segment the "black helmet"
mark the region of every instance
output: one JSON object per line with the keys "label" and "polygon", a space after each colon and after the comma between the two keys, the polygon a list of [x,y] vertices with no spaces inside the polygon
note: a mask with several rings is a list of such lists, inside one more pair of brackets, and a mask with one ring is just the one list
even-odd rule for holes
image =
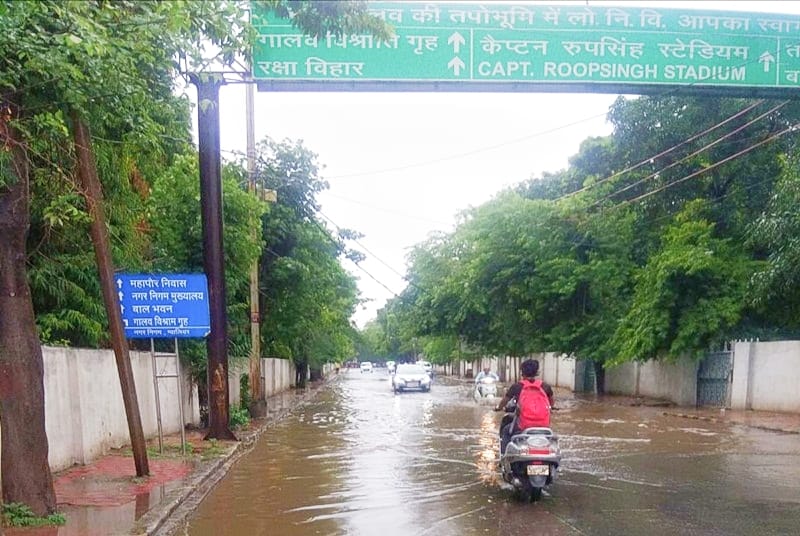
{"label": "black helmet", "polygon": [[521,363],[520,370],[523,376],[528,377],[534,377],[537,375],[539,368],[539,364],[538,360],[529,359]]}

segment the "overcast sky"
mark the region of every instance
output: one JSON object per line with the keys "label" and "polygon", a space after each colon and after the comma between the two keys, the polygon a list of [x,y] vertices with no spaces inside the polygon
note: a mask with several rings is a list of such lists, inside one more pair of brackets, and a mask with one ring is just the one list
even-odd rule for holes
{"label": "overcast sky", "polygon": [[[323,177],[330,183],[330,189],[319,195],[322,214],[339,226],[358,231],[365,236],[352,246],[368,255],[361,265],[377,282],[347,261],[343,264],[358,278],[362,297],[369,300],[353,318],[362,327],[388,299],[405,287],[406,254],[433,231],[452,231],[456,215],[464,209],[484,203],[501,190],[546,172],[563,169],[586,137],[606,135],[612,131],[604,116],[618,95],[602,94],[486,93],[298,93],[276,92],[256,94],[256,140],[264,138],[302,140],[306,146],[317,154]],[[221,143],[224,151],[246,151],[244,88],[231,85],[221,88]],[[614,2],[582,1],[569,4],[645,6],[794,13],[800,13],[800,2],[699,2]]]}

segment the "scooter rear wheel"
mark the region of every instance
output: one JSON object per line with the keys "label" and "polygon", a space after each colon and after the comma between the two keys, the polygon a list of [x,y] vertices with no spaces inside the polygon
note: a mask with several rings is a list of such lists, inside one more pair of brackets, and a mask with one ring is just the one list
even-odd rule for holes
{"label": "scooter rear wheel", "polygon": [[537,501],[541,499],[542,493],[542,488],[533,486],[528,480],[523,480],[522,486],[523,486],[520,490],[520,497],[523,502],[528,503],[532,503]]}

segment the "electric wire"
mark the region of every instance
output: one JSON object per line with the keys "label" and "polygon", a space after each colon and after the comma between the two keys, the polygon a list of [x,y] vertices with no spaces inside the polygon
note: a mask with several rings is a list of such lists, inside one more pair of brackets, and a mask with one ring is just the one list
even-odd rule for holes
{"label": "electric wire", "polygon": [[639,162],[613,174],[596,182],[559,197],[556,201],[570,197],[596,187],[620,176],[635,170],[657,159],[667,155],[681,147],[706,135],[745,114],[756,107],[763,102],[763,99],[757,101],[751,105],[746,107],[738,112],[702,131],[657,154],[644,159]]}
{"label": "electric wire", "polygon": [[657,177],[665,171],[683,163],[709,149],[717,145],[726,139],[738,133],[788,104],[790,101],[786,100],[755,118],[731,131],[687,155],[676,161],[620,189],[606,195],[592,204],[587,208],[592,208],[607,200],[633,188],[653,178]]}
{"label": "electric wire", "polygon": [[[350,241],[351,240],[360,246],[363,250],[374,258],[397,275],[405,279],[405,275],[401,273],[394,268],[378,256],[373,252],[369,250],[366,246],[357,239],[351,237]],[[330,223],[331,223],[340,233],[343,229],[330,218],[320,211],[317,211],[317,213]]]}
{"label": "electric wire", "polygon": [[617,208],[634,203],[698,176],[719,166],[735,159],[790,132],[796,131],[800,126],[800,122],[793,125],[766,138],[713,164],[696,171],[676,180],[672,181],[665,185],[641,195],[612,206],[611,208]]}
{"label": "electric wire", "polygon": [[[352,259],[348,259],[360,270],[385,289],[396,298],[401,298],[398,294],[360,265],[360,263]],[[330,234],[329,230],[325,229],[316,218],[311,218],[310,220],[334,246],[338,248],[342,245],[334,239]]]}

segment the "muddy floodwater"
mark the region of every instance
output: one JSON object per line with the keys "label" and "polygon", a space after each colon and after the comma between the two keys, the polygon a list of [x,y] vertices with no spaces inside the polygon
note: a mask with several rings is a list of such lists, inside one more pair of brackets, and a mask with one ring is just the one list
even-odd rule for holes
{"label": "muddy floodwater", "polygon": [[369,373],[349,369],[323,389],[312,402],[296,409],[291,417],[266,432],[252,451],[237,463],[179,533],[191,535],[356,535],[361,536],[428,535],[567,535],[576,534],[711,535],[800,534],[800,436],[719,423],[665,416],[662,409],[607,404],[561,392],[552,424],[561,439],[563,459],[560,478],[537,504],[522,504],[500,480],[497,465],[497,427],[502,415],[474,402],[468,384],[437,378],[430,393],[392,393],[386,368]]}

